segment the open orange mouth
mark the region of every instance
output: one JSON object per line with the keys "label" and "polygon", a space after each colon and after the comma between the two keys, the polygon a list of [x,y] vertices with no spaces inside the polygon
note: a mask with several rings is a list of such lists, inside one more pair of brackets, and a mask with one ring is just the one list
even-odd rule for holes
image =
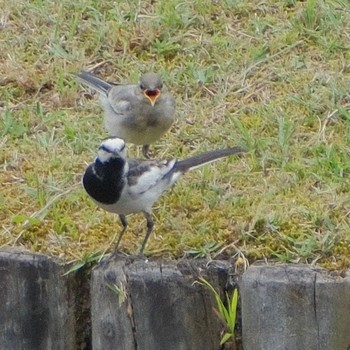
{"label": "open orange mouth", "polygon": [[145,95],[150,101],[153,107],[160,94],[160,90],[158,89],[150,90],[152,89],[146,89],[144,93]]}

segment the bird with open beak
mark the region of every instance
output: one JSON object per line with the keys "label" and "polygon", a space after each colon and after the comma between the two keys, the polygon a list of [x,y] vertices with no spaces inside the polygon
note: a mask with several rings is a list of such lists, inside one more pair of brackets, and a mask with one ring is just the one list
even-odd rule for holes
{"label": "bird with open beak", "polygon": [[156,142],[159,139],[168,131],[174,122],[175,106],[175,99],[166,89],[159,74],[153,73],[147,73],[141,76],[139,84],[114,84],[106,81],[88,72],[84,71],[76,75],[79,81],[100,93],[100,98],[104,112],[104,124],[110,136],[121,138],[128,142],[143,146],[143,155],[149,159],[149,144]]}
{"label": "bird with open beak", "polygon": [[153,107],[161,94],[161,90],[163,86],[162,80],[158,74],[150,73],[149,73],[142,76],[140,82],[140,87],[142,91],[143,89],[144,96],[149,99],[149,100]]}

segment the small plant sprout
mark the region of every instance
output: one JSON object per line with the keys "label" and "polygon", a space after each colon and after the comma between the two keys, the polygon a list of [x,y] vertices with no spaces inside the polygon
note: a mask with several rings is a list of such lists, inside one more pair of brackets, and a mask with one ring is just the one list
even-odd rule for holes
{"label": "small plant sprout", "polygon": [[79,270],[84,267],[88,267],[95,263],[96,262],[100,261],[101,254],[99,253],[88,253],[79,261],[74,264],[68,271],[63,274],[63,276],[65,276],[73,272],[75,272]]}
{"label": "small plant sprout", "polygon": [[235,329],[237,309],[238,297],[238,291],[236,287],[230,296],[226,291],[226,305],[221,299],[220,295],[210,283],[203,277],[199,277],[197,283],[201,284],[210,290],[214,295],[217,306],[217,309],[214,310],[225,326],[220,342],[220,345],[222,345],[230,340],[235,341]]}
{"label": "small plant sprout", "polygon": [[210,242],[202,246],[197,248],[193,248],[189,250],[188,249],[185,253],[195,258],[195,259],[200,258],[210,258],[210,255],[216,252],[217,252],[218,249],[222,247],[222,243]]}
{"label": "small plant sprout", "polygon": [[120,283],[119,287],[116,283],[107,283],[108,288],[117,296],[118,304],[120,305],[122,304],[126,301],[127,297],[127,293],[124,284]]}

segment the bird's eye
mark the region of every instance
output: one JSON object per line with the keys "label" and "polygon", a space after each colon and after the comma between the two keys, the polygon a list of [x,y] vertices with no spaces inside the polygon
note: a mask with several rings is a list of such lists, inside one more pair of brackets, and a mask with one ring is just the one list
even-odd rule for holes
{"label": "bird's eye", "polygon": [[140,83],[140,89],[142,90],[146,90],[146,86],[142,83]]}
{"label": "bird's eye", "polygon": [[112,150],[109,149],[105,144],[101,144],[99,148],[99,149],[104,151],[108,153],[113,153]]}

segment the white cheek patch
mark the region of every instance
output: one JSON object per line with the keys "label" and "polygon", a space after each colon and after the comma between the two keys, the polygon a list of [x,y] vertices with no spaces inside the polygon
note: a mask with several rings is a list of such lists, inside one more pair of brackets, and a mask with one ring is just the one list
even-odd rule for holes
{"label": "white cheek patch", "polygon": [[100,161],[100,162],[104,163],[109,161],[113,156],[111,153],[106,151],[102,149],[99,149],[98,152],[98,157],[97,157]]}
{"label": "white cheek patch", "polygon": [[119,138],[108,138],[102,142],[100,147],[98,151],[98,158],[102,163],[106,162],[112,158],[113,158],[118,154],[121,158],[125,158],[126,156],[126,149],[124,140],[123,140]]}

